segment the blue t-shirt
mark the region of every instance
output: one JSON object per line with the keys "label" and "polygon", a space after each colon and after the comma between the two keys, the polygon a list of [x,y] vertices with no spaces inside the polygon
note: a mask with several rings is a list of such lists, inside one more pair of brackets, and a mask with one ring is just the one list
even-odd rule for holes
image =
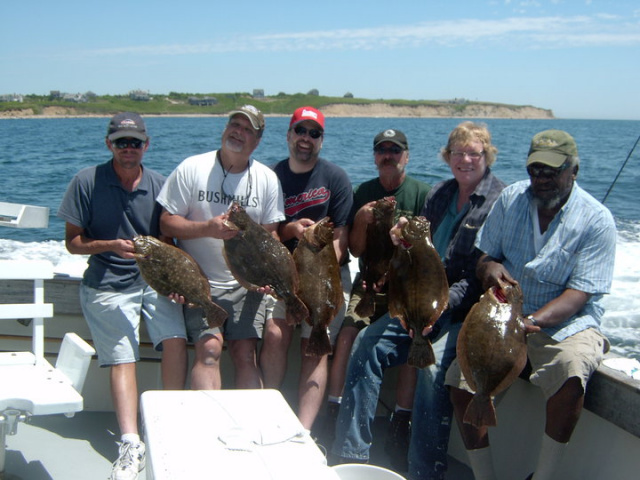
{"label": "blue t-shirt", "polygon": [[[131,239],[137,235],[160,236],[159,221],[161,207],[155,200],[164,182],[164,177],[153,170],[143,167],[142,177],[136,189],[132,193],[123,188],[113,169],[112,161],[103,164],[86,168],[78,172],[70,182],[56,216],[67,222],[84,229],[85,234],[88,238],[100,240]],[[115,291],[127,288],[137,283],[143,284],[135,259],[125,259],[109,251],[90,256],[83,280],[84,284],[92,288]]]}

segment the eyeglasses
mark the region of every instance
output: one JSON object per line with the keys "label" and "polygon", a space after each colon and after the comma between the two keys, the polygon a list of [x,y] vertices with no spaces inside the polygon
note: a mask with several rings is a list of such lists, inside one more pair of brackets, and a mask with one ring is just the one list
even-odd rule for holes
{"label": "eyeglasses", "polygon": [[112,141],[113,146],[118,149],[123,149],[127,148],[138,149],[142,148],[144,141],[137,139],[133,139],[121,138],[116,140]]}
{"label": "eyeglasses", "polygon": [[480,160],[484,154],[485,152],[484,151],[476,152],[453,151],[451,151],[450,154],[450,158],[454,159],[459,160],[463,159],[466,155],[470,160],[475,161]]}
{"label": "eyeglasses", "polygon": [[401,148],[401,147],[397,145],[392,145],[394,146],[386,147],[378,146],[374,147],[374,153],[382,155],[389,153],[396,155],[399,154],[405,150]]}
{"label": "eyeglasses", "polygon": [[537,177],[554,178],[561,174],[565,170],[570,166],[569,162],[565,162],[564,164],[556,168],[545,165],[539,163],[535,163],[527,166],[527,171],[530,176],[537,178]]}
{"label": "eyeglasses", "polygon": [[294,131],[297,135],[302,136],[308,133],[308,134],[312,139],[316,139],[320,138],[323,134],[323,131],[319,129],[308,129],[304,127],[299,125],[294,128]]}

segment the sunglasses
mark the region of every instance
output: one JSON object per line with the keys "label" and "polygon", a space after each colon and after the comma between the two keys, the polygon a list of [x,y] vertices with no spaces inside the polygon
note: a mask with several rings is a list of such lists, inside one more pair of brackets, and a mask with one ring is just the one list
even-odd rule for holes
{"label": "sunglasses", "polygon": [[112,141],[112,145],[117,149],[123,149],[127,148],[138,149],[142,148],[143,144],[146,143],[141,140],[137,139],[132,139],[123,138]]}
{"label": "sunglasses", "polygon": [[565,170],[569,167],[569,163],[565,162],[564,164],[556,168],[545,165],[539,164],[538,163],[527,166],[527,171],[530,176],[537,178],[537,177],[554,178],[561,174]]}
{"label": "sunglasses", "polygon": [[308,129],[302,126],[295,126],[294,131],[297,135],[302,136],[308,133],[308,134],[312,139],[316,139],[320,138],[323,134],[323,131],[319,129]]}
{"label": "sunglasses", "polygon": [[394,145],[390,147],[386,147],[378,146],[374,147],[374,153],[379,154],[383,155],[389,153],[396,155],[399,154],[404,151],[400,146]]}

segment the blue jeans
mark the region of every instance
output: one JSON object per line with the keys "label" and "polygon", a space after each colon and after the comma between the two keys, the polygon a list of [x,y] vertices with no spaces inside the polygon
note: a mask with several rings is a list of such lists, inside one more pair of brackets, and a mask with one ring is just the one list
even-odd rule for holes
{"label": "blue jeans", "polygon": [[[374,420],[384,369],[406,363],[411,340],[407,332],[398,320],[390,317],[388,313],[359,333],[351,352],[340,410],[337,421],[332,453],[341,457],[361,461],[367,461],[372,440],[371,426]],[[409,453],[409,477],[415,480],[421,479],[441,478],[447,466],[447,451],[452,414],[452,408],[444,381],[446,370],[455,357],[456,340],[461,324],[452,324],[446,311],[436,324],[439,331],[433,334],[432,342],[437,364],[419,371],[412,417],[412,432]]]}
{"label": "blue jeans", "polygon": [[439,329],[431,340],[436,360],[435,364],[419,370],[412,416],[411,439],[409,449],[409,477],[413,480],[443,480],[447,469],[447,454],[453,411],[448,390],[444,384],[447,369],[456,357],[456,344],[459,331],[462,326],[462,322],[452,323],[449,315],[446,311],[436,323]]}

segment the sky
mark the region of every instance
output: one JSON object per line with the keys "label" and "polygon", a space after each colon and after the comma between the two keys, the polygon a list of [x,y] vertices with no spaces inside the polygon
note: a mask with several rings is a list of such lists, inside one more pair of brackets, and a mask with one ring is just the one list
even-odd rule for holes
{"label": "sky", "polygon": [[359,98],[375,99],[444,100],[463,97],[468,100],[532,106],[549,109],[559,118],[616,119],[640,120],[640,3],[636,0],[416,0],[232,1],[148,0],[102,2],[22,0],[3,4],[0,34],[0,94],[48,94],[52,89],[67,93],[125,94],[138,88],[154,94],[183,93],[236,93],[263,89],[266,95],[305,93],[316,88],[321,95],[341,96],[348,92]]}

